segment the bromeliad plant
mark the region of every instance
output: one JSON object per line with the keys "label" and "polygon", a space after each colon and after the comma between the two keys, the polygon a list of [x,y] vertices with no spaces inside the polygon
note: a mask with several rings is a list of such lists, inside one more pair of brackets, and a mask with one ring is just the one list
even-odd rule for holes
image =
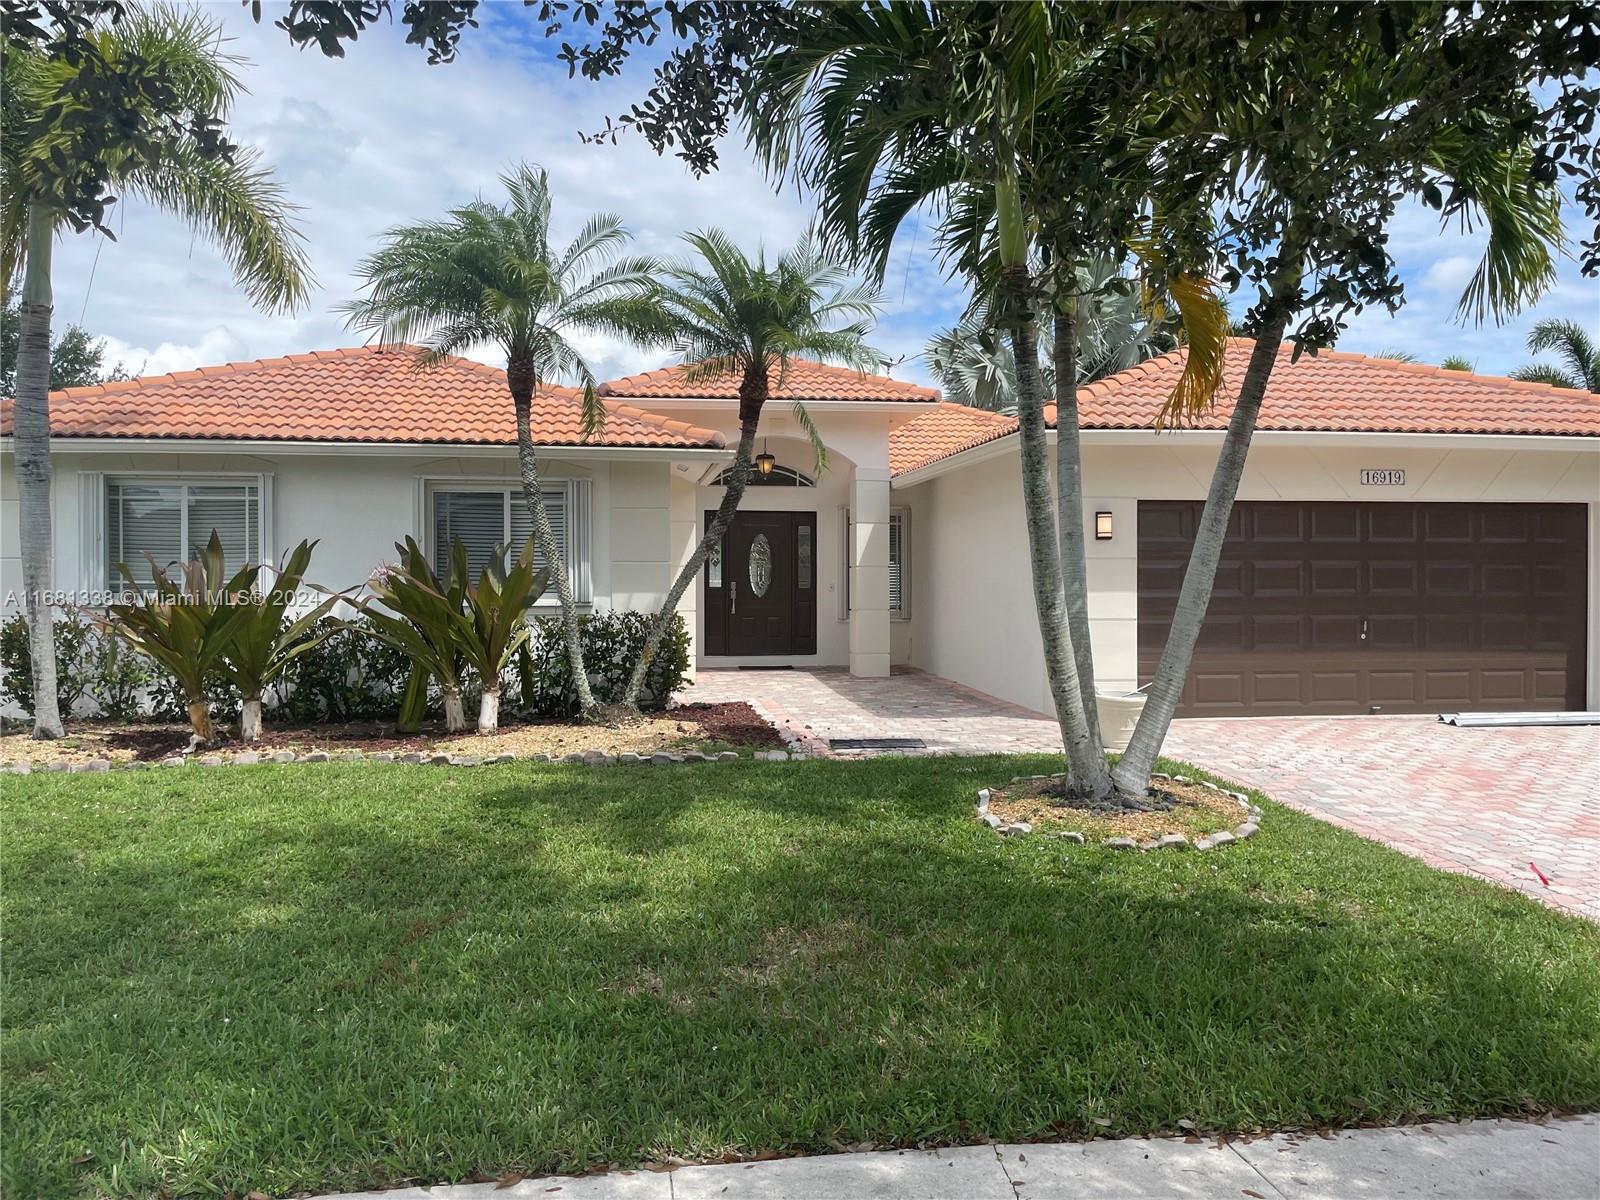
{"label": "bromeliad plant", "polygon": [[[370,586],[371,598],[355,602],[371,621],[370,634],[408,654],[415,665],[401,706],[400,729],[416,729],[425,713],[428,680],[436,682],[443,693],[447,729],[455,733],[466,727],[462,697],[462,664],[477,673],[483,687],[477,731],[484,736],[497,731],[502,675],[530,637],[527,610],[545,592],[551,578],[548,569],[534,569],[532,539],[508,567],[505,548],[497,545],[475,582],[471,577],[465,544],[458,538],[452,544],[447,573],[441,580],[414,539],[396,544],[400,563],[376,576]],[[391,611],[373,608],[374,599]]]}
{"label": "bromeliad plant", "polygon": [[315,625],[341,597],[332,595],[303,615],[285,623],[294,600],[301,587],[316,542],[302,540],[278,566],[270,591],[254,593],[246,607],[246,617],[238,626],[219,666],[241,695],[240,735],[245,742],[258,741],[262,730],[262,693],[275,683],[293,660],[316,646],[334,631],[330,626],[316,631]]}
{"label": "bromeliad plant", "polygon": [[124,563],[116,564],[133,598],[127,602],[109,605],[102,623],[173,676],[183,691],[191,728],[199,746],[213,742],[215,732],[206,695],[207,683],[220,671],[240,629],[250,621],[255,610],[253,601],[260,565],[248,565],[227,577],[222,545],[214,530],[208,544],[174,576],[147,553],[155,589],[145,593]]}
{"label": "bromeliad plant", "polygon": [[465,607],[457,627],[459,655],[477,672],[483,686],[477,732],[485,736],[497,731],[502,674],[533,633],[526,612],[549,587],[549,569],[535,569],[533,562],[534,545],[531,537],[508,568],[505,548],[497,545],[475,583],[470,581],[465,546],[458,538],[452,546],[451,578],[466,581],[462,593]]}
{"label": "bromeliad plant", "polygon": [[425,712],[428,681],[433,680],[441,687],[447,731],[459,732],[465,725],[457,652],[461,637],[459,625],[464,603],[465,574],[452,571],[441,581],[415,539],[409,536],[397,545],[398,563],[380,570],[369,583],[370,596],[352,601],[370,620],[367,632],[408,655],[414,665],[401,705],[398,727],[403,732],[417,729]]}

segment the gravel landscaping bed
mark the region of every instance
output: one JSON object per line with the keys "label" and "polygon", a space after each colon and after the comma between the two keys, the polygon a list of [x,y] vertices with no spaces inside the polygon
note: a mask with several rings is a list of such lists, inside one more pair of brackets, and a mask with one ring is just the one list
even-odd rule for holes
{"label": "gravel landscaping bed", "polygon": [[[503,725],[495,735],[482,738],[472,732],[448,734],[435,726],[410,735],[395,734],[392,724],[361,722],[300,728],[268,726],[259,741],[246,745],[227,732],[207,754],[259,753],[264,759],[276,752],[311,753],[387,752],[486,757],[509,753],[520,758],[546,754],[555,757],[591,751],[648,755],[660,751],[678,751],[708,746],[763,749],[783,747],[780,735],[747,704],[741,703],[687,704],[622,725],[545,721]],[[70,726],[66,737],[53,741],[33,741],[23,724],[8,722],[0,740],[0,763],[66,764],[159,762],[188,751],[190,732],[186,725],[81,723]]]}

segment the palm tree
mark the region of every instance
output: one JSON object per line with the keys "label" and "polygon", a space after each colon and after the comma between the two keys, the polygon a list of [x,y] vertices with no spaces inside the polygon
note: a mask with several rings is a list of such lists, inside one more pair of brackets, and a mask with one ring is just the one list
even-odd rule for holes
{"label": "palm tree", "polygon": [[[1112,256],[1098,255],[1077,269],[1076,376],[1079,384],[1099,380],[1178,347],[1180,326],[1167,315],[1171,306],[1154,301],[1138,281],[1122,274]],[[949,401],[1014,415],[1016,406],[1016,368],[988,313],[981,309],[965,313],[956,325],[930,338],[923,353]],[[1039,369],[1047,392],[1057,391],[1054,355],[1041,358]]]}
{"label": "palm tree", "polygon": [[525,163],[500,178],[509,196],[503,207],[480,198],[449,213],[445,219],[398,226],[386,231],[383,247],[357,266],[366,294],[343,307],[351,327],[375,332],[395,343],[421,343],[417,363],[423,370],[473,347],[495,345],[505,354],[507,385],[515,412],[521,485],[537,542],[556,585],[567,651],[583,716],[591,718],[599,711],[585,670],[573,586],[546,510],[531,427],[532,400],[539,385],[563,378],[575,379],[584,388],[584,425],[586,437],[602,429],[605,411],[595,392],[595,376],[569,336],[598,330],[650,343],[664,335],[660,309],[654,298],[656,263],[645,257],[617,257],[631,237],[614,214],[594,214],[570,243],[557,251],[550,243],[551,196],[546,172]]}
{"label": "palm tree", "polygon": [[[807,238],[768,264],[763,252],[752,261],[722,232],[714,229],[685,236],[699,258],[666,267],[661,301],[691,382],[738,377],[740,435],[721,503],[690,559],[684,564],[651,624],[643,652],[632,669],[622,704],[636,708],[651,660],[684,592],[694,581],[711,550],[720,543],[746,491],[759,421],[775,386],[781,388],[792,358],[802,356],[839,363],[865,372],[877,368],[883,357],[864,342],[881,300],[875,288],[850,281],[847,270],[820,255]],[[802,404],[794,403],[795,416],[812,441],[820,470],[825,467],[825,449]]]}
{"label": "palm tree", "polygon": [[[126,63],[166,77],[190,123],[151,122],[159,144],[110,145],[104,166],[113,184],[187,221],[224,252],[241,287],[264,309],[292,310],[306,299],[311,280],[299,234],[278,184],[251,149],[221,158],[206,153],[206,143],[242,88],[233,70],[242,60],[220,53],[220,25],[198,11],[156,6],[131,11],[118,24],[99,27],[90,34],[106,64]],[[73,119],[72,97],[81,62],[8,49],[4,59],[4,129],[0,139],[0,278],[8,289],[20,273],[20,329],[14,423],[22,566],[36,694],[34,737],[53,738],[62,734],[61,715],[57,710],[52,616],[44,600],[51,587],[51,481],[49,395],[52,307],[51,262],[54,237],[69,223],[56,176],[64,125]]]}
{"label": "palm tree", "polygon": [[1470,373],[1475,371],[1475,362],[1463,356],[1457,355],[1445,356],[1440,365],[1442,369]]}
{"label": "palm tree", "polygon": [[1519,380],[1546,383],[1558,388],[1600,392],[1600,348],[1586,330],[1576,322],[1562,319],[1543,319],[1535,323],[1527,339],[1528,351],[1536,354],[1554,350],[1565,366],[1557,367],[1541,364],[1530,364],[1513,371],[1511,377]]}

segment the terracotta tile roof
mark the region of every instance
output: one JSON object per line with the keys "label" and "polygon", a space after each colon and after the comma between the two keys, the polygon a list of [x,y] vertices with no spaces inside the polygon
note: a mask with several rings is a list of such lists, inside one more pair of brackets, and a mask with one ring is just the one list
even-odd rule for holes
{"label": "terracotta tile roof", "polygon": [[[515,444],[515,419],[502,370],[457,357],[425,370],[417,370],[410,348],[389,346],[339,349],[211,367],[51,393],[52,436],[484,444]],[[545,446],[724,447],[723,434],[608,400],[604,432],[586,444],[582,438],[581,394],[570,387],[546,386],[534,396],[533,427],[536,442]],[[11,433],[11,400],[0,406],[0,434]]]}
{"label": "terracotta tile roof", "polygon": [[[1600,394],[1337,351],[1305,354],[1292,363],[1292,345],[1281,347],[1257,426],[1263,430],[1600,436]],[[1186,350],[1178,350],[1081,388],[1078,398],[1084,428],[1149,429],[1181,372]],[[1193,428],[1223,429],[1255,343],[1248,338],[1229,338],[1223,384],[1216,407]]]}
{"label": "terracotta tile roof", "polygon": [[[1337,351],[1326,351],[1291,362],[1292,347],[1284,346],[1273,371],[1257,428],[1274,431],[1600,436],[1600,394]],[[1085,429],[1150,429],[1182,369],[1185,351],[1180,349],[1079,389],[1080,419]],[[890,459],[895,475],[919,468],[1014,432],[1015,420],[982,412],[978,421],[959,405],[944,404],[891,433]],[[1224,379],[1217,407],[1192,428],[1224,429],[1231,411],[1231,402],[1255,344],[1250,339],[1232,338],[1226,351]],[[1054,405],[1046,408],[1047,423],[1054,425]]]}
{"label": "terracotta tile roof", "polygon": [[955,403],[941,402],[933,411],[922,414],[891,432],[889,458],[891,473],[896,474],[923,466],[1004,436],[1016,430],[1018,421],[1012,417]]}
{"label": "terracotta tile roof", "polygon": [[[782,386],[774,386],[773,398],[788,401],[938,401],[939,391],[903,381],[800,359],[792,359]],[[656,398],[737,398],[739,379],[737,375],[727,375],[711,381],[688,382],[688,368],[680,365],[610,381],[600,386],[601,394],[623,397]]]}

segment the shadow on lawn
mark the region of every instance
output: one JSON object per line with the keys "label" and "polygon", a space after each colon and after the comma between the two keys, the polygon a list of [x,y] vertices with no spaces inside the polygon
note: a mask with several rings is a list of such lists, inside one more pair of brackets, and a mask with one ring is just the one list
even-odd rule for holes
{"label": "shadow on lawn", "polygon": [[[564,1170],[658,1156],[826,1148],[834,1142],[1011,1139],[1166,1129],[1312,1125],[1600,1102],[1592,935],[1526,901],[1441,875],[1304,818],[1274,811],[1258,841],[1223,853],[1120,856],[1033,839],[1001,842],[967,816],[973,781],[1014,766],[993,761],[580,772],[491,768],[434,777],[414,769],[302,772],[303,793],[229,812],[227,798],[153,779],[138,784],[196,809],[139,823],[136,844],[118,847],[113,825],[38,839],[6,864],[10,1191],[46,1194],[156,1161],[149,1187],[286,1191],[462,1177],[477,1169]],[[340,1134],[331,1144],[305,1133],[331,1116]]]}

